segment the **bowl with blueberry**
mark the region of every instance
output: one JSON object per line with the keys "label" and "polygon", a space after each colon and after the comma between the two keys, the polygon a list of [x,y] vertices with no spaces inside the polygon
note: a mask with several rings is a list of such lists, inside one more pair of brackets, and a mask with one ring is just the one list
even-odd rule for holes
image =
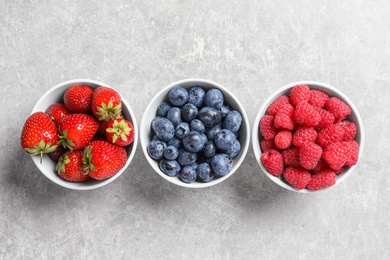
{"label": "bowl with blueberry", "polygon": [[142,149],[149,163],[156,173],[166,180],[179,186],[194,188],[200,188],[212,186],[225,180],[237,171],[244,159],[249,146],[250,132],[248,119],[244,109],[237,98],[227,89],[219,84],[211,81],[200,79],[185,79],[171,84],[159,91],[149,103],[144,113],[140,128],[142,133],[140,137]]}

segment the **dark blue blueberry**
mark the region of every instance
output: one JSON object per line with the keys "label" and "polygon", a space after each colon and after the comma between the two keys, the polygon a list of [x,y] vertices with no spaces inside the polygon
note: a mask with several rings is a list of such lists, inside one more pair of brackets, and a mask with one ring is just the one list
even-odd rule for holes
{"label": "dark blue blueberry", "polygon": [[233,145],[236,138],[233,132],[227,129],[223,129],[220,131],[215,135],[214,142],[217,148],[217,149],[226,150],[230,149]]}
{"label": "dark blue blueberry", "polygon": [[190,103],[196,106],[197,107],[201,107],[203,104],[205,93],[205,92],[202,87],[198,86],[194,86],[188,90],[188,103]]}
{"label": "dark blue blueberry", "polygon": [[226,117],[231,110],[231,108],[227,105],[222,105],[220,109],[219,110],[221,114],[221,117],[224,118]]}
{"label": "dark blue blueberry", "polygon": [[205,131],[205,127],[203,123],[198,119],[193,119],[190,123],[190,128],[192,131],[196,131],[200,133],[204,133]]}
{"label": "dark blue blueberry", "polygon": [[194,167],[193,168],[196,170],[198,168],[199,164],[196,162],[193,163],[188,166]]}
{"label": "dark blue blueberry", "polygon": [[216,147],[213,141],[208,141],[203,148],[203,152],[206,157],[213,157],[216,153]]}
{"label": "dark blue blueberry", "polygon": [[205,133],[201,133],[201,136],[203,140],[204,145],[205,144],[209,141]]}
{"label": "dark blue blueberry", "polygon": [[181,109],[181,113],[183,120],[189,123],[194,119],[196,118],[198,114],[198,110],[196,106],[190,103],[186,103]]}
{"label": "dark blue blueberry", "polygon": [[174,160],[178,157],[179,149],[174,146],[167,146],[164,150],[164,154],[163,152],[164,157],[168,160]]}
{"label": "dark blue blueberry", "polygon": [[170,102],[175,106],[180,107],[187,103],[188,98],[188,94],[187,90],[182,87],[178,86],[176,86],[169,91],[168,97]]}
{"label": "dark blue blueberry", "polygon": [[242,122],[242,118],[241,114],[237,111],[235,110],[231,110],[226,117],[223,122],[223,128],[228,129],[234,132],[239,130]]}
{"label": "dark blue blueberry", "polygon": [[200,163],[196,171],[198,179],[204,182],[209,182],[214,179],[214,173],[209,163]]}
{"label": "dark blue blueberry", "polygon": [[182,147],[183,147],[182,140],[178,139],[177,137],[173,137],[172,139],[168,141],[167,145],[169,146],[173,146],[179,149]]}
{"label": "dark blue blueberry", "polygon": [[215,107],[213,108],[219,109],[221,108],[224,102],[224,98],[222,93],[219,89],[213,88],[207,91],[205,95],[204,102],[206,106]]}
{"label": "dark blue blueberry", "polygon": [[197,161],[197,153],[191,152],[185,149],[186,148],[182,148],[180,149],[179,150],[179,154],[177,158],[178,163],[182,166],[190,165],[195,162]]}
{"label": "dark blue blueberry", "polygon": [[173,138],[173,137],[175,133],[173,124],[167,119],[163,118],[159,118],[155,120],[152,125],[154,131],[158,138],[164,141],[168,141]]}
{"label": "dark blue blueberry", "polygon": [[222,126],[219,124],[215,126],[207,131],[206,134],[209,140],[210,140],[214,141],[215,136],[221,129],[222,131]]}
{"label": "dark blue blueberry", "polygon": [[162,159],[163,157],[164,151],[167,146],[166,143],[160,140],[152,140],[148,145],[147,150],[150,157],[156,160]]}
{"label": "dark blue blueberry", "polygon": [[233,160],[228,155],[224,154],[215,154],[217,155],[213,156],[210,163],[213,170],[217,175],[224,176],[228,174],[231,170],[233,166]]}
{"label": "dark blue blueberry", "polygon": [[190,128],[188,123],[184,122],[182,122],[177,125],[175,130],[175,134],[177,138],[182,139],[187,136],[190,132]]}
{"label": "dark blue blueberry", "polygon": [[204,124],[206,128],[211,128],[221,123],[221,115],[217,109],[210,107],[206,106],[208,107],[204,107],[199,111],[198,115],[198,119]]}
{"label": "dark blue blueberry", "polygon": [[159,161],[159,167],[161,170],[163,172],[169,176],[176,176],[178,172],[179,172],[181,168],[179,164],[176,160],[169,160],[163,159]]}
{"label": "dark blue blueberry", "polygon": [[164,118],[165,117],[157,116],[156,117],[152,119],[151,124],[152,129],[154,130],[154,125],[157,120]]}
{"label": "dark blue blueberry", "polygon": [[204,145],[204,140],[200,133],[195,131],[191,131],[183,140],[183,144],[186,149],[191,152],[197,152],[201,151]]}
{"label": "dark blue blueberry", "polygon": [[180,178],[183,182],[187,183],[191,183],[195,181],[197,176],[196,170],[191,166],[184,166],[180,171]]}
{"label": "dark blue blueberry", "polygon": [[239,141],[237,140],[235,140],[233,144],[230,148],[231,149],[225,150],[224,149],[224,153],[228,155],[229,157],[234,158],[237,156],[241,149],[241,145]]}
{"label": "dark blue blueberry", "polygon": [[166,102],[162,102],[157,109],[157,115],[164,117],[166,117],[168,112],[172,107]]}
{"label": "dark blue blueberry", "polygon": [[176,107],[172,107],[168,112],[167,115],[167,119],[172,122],[173,126],[175,126],[175,128],[178,124],[182,122],[182,120],[180,108]]}

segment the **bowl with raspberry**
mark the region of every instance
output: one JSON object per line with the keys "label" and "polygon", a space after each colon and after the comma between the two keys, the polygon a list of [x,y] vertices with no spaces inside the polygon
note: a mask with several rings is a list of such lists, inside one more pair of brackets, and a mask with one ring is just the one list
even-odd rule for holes
{"label": "bowl with raspberry", "polygon": [[313,81],[301,81],[291,83],[274,92],[264,103],[258,112],[253,125],[252,134],[252,145],[256,159],[261,169],[273,182],[286,189],[302,193],[308,193],[322,191],[333,187],[348,178],[356,167],[362,154],[364,145],[364,130],[362,120],[357,109],[351,100],[337,88],[324,83]]}

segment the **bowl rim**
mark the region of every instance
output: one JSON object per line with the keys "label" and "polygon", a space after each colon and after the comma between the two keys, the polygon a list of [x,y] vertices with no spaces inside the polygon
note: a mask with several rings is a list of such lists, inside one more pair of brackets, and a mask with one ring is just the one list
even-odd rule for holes
{"label": "bowl rim", "polygon": [[[248,117],[244,108],[236,96],[225,87],[220,84],[210,80],[198,78],[187,78],[170,83],[155,94],[146,107],[143,114],[140,126],[140,141],[142,150],[149,164],[158,175],[169,182],[178,186],[188,188],[204,188],[213,186],[222,182],[234,174],[239,169],[247,154],[250,144],[250,127]],[[184,84],[185,88],[190,84],[203,86],[205,85],[212,86],[221,90],[225,94],[226,93],[229,97],[235,101],[243,119],[241,127],[245,128],[247,133],[245,138],[241,144],[241,155],[235,163],[231,171],[226,175],[205,183],[197,181],[189,184],[180,181],[177,176],[171,177],[162,172],[156,165],[156,161],[150,157],[147,151],[147,147],[149,140],[146,129],[150,128],[151,121],[146,119],[146,112],[151,110],[151,107],[164,95],[168,93],[169,89]],[[178,181],[173,181],[174,179]]]}
{"label": "bowl rim", "polygon": [[[65,181],[60,178],[56,178],[52,176],[41,170],[40,165],[39,159],[36,158],[36,156],[31,156],[34,163],[43,175],[44,175],[53,182],[65,188],[76,190],[91,190],[99,188],[104,186],[112,182],[120,176],[128,167],[132,161],[135,155],[138,144],[138,126],[136,118],[134,113],[131,107],[127,101],[119,91],[117,91],[121,97],[122,104],[126,107],[130,115],[134,131],[135,131],[131,151],[127,158],[126,163],[118,173],[109,178],[104,180],[96,181],[96,184],[90,185],[82,185],[85,183],[77,183]],[[57,84],[53,87],[49,88],[38,100],[35,104],[30,114],[43,110],[38,109],[40,103],[47,98],[50,94],[56,90],[68,85],[84,84],[89,86],[90,85],[96,85],[108,87],[116,90],[116,89],[105,83],[95,80],[82,78],[80,79],[73,79],[62,82]]]}
{"label": "bowl rim", "polygon": [[[330,189],[343,182],[346,178],[350,176],[353,171],[357,166],[361,159],[364,147],[364,128],[362,119],[356,107],[352,101],[342,92],[338,89],[328,84],[321,82],[317,81],[305,80],[301,80],[303,81],[298,81],[287,84],[281,87],[275,91],[265,100],[260,108],[257,113],[255,118],[253,122],[252,133],[252,147],[255,155],[255,159],[263,172],[266,176],[279,186],[280,186],[288,190],[300,193],[316,193],[325,191]],[[274,100],[284,92],[296,85],[301,85],[305,84],[309,86],[318,86],[326,88],[334,92],[342,98],[351,108],[353,113],[356,117],[358,123],[357,125],[360,137],[359,150],[359,155],[358,162],[353,166],[348,168],[346,172],[337,176],[337,181],[333,186],[314,191],[306,189],[299,190],[282,181],[279,177],[274,176],[269,173],[268,172],[263,165],[260,160],[261,152],[259,143],[261,139],[259,137],[259,123],[262,116],[266,114],[266,111],[268,107],[272,102]]]}

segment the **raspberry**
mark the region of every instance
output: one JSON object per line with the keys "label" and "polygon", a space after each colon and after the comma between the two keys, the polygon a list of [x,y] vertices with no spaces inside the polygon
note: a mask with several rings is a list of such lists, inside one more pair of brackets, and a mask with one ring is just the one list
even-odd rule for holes
{"label": "raspberry", "polygon": [[347,161],[346,162],[346,166],[348,166],[350,167],[356,164],[358,160],[359,152],[359,145],[356,141],[352,140],[353,141],[348,141],[347,144],[349,148],[349,156]]}
{"label": "raspberry", "polygon": [[263,152],[267,151],[271,149],[275,149],[276,150],[277,148],[273,140],[271,140],[261,139],[260,144],[260,148],[262,152]]}
{"label": "raspberry", "polygon": [[283,176],[287,182],[297,189],[304,189],[311,179],[311,175],[308,171],[301,169],[292,167],[288,167],[285,171],[283,175]]}
{"label": "raspberry", "polygon": [[277,148],[282,149],[286,149],[290,147],[292,143],[292,132],[288,130],[282,130],[276,134],[274,141]]}
{"label": "raspberry", "polygon": [[321,118],[319,124],[318,122],[317,128],[325,128],[329,126],[334,123],[335,119],[334,115],[326,110],[324,109],[320,109],[318,110]]}
{"label": "raspberry", "polygon": [[305,102],[309,101],[310,97],[310,88],[306,85],[295,85],[290,91],[290,98],[293,105],[296,106],[302,101],[306,101]]}
{"label": "raspberry", "polygon": [[345,167],[341,167],[340,169],[336,170],[333,171],[337,174],[335,175],[338,175],[344,172],[345,171]]}
{"label": "raspberry", "polygon": [[304,142],[308,141],[313,142],[316,140],[317,136],[318,135],[316,130],[312,127],[306,126],[298,126],[295,131],[293,135],[293,139],[292,141],[294,146],[300,147]]}
{"label": "raspberry", "polygon": [[293,130],[294,128],[294,122],[293,118],[294,112],[294,108],[292,105],[288,104],[283,104],[279,109],[276,115],[275,114],[274,125],[277,128],[282,128],[290,130]]}
{"label": "raspberry", "polygon": [[269,173],[275,176],[280,176],[283,172],[284,167],[283,166],[283,159],[281,154],[277,151],[273,149],[272,149],[265,152],[261,154],[261,160],[264,166]]}
{"label": "raspberry", "polygon": [[350,141],[354,139],[356,135],[357,131],[357,129],[356,124],[348,120],[344,120],[338,123],[338,124],[342,126],[344,130],[344,135],[342,139],[342,141]]}
{"label": "raspberry", "polygon": [[344,119],[349,115],[353,112],[352,111],[350,107],[344,102],[338,98],[336,97],[332,97],[328,99],[325,104],[326,109],[335,116],[336,123]]}
{"label": "raspberry", "polygon": [[274,126],[274,116],[264,115],[261,119],[259,125],[259,130],[263,137],[267,140],[273,140],[275,136],[277,131],[275,127]]}
{"label": "raspberry", "polygon": [[344,131],[343,127],[339,124],[334,124],[320,131],[317,138],[317,142],[320,146],[325,147],[326,147],[332,143],[338,142],[341,141],[344,135]]}
{"label": "raspberry", "polygon": [[292,146],[292,147],[282,151],[281,153],[283,158],[283,162],[285,167],[294,167],[299,168],[301,167],[299,157],[299,147]]}
{"label": "raspberry", "polygon": [[318,145],[314,143],[310,142],[306,142],[300,147],[299,151],[299,155],[300,163],[302,167],[308,170],[313,169],[317,164],[322,154],[322,148]]}
{"label": "raspberry", "polygon": [[314,168],[312,169],[312,173],[315,174],[327,169],[329,169],[329,167],[324,161],[321,157],[318,162]]}
{"label": "raspberry", "polygon": [[300,102],[295,108],[294,116],[293,117],[296,123],[301,124],[299,125],[313,126],[317,126],[321,119],[321,117],[319,113],[313,106],[306,102]]}
{"label": "raspberry", "polygon": [[271,115],[275,116],[280,107],[285,104],[291,104],[290,98],[288,96],[284,95],[281,95],[283,96],[279,96],[276,100],[274,100],[268,108],[267,111],[268,114]]}
{"label": "raspberry", "polygon": [[334,170],[338,170],[345,165],[345,164],[350,158],[350,145],[346,142],[336,142],[338,143],[333,143],[326,147],[323,152],[322,157],[327,164]]}
{"label": "raspberry", "polygon": [[333,186],[336,182],[336,175],[334,171],[329,169],[327,169],[311,176],[311,179],[307,185],[307,188],[310,190],[318,190],[324,188]]}
{"label": "raspberry", "polygon": [[310,98],[308,102],[310,104],[314,107],[319,108],[323,108],[325,104],[329,97],[328,94],[325,93],[319,90],[310,90]]}

